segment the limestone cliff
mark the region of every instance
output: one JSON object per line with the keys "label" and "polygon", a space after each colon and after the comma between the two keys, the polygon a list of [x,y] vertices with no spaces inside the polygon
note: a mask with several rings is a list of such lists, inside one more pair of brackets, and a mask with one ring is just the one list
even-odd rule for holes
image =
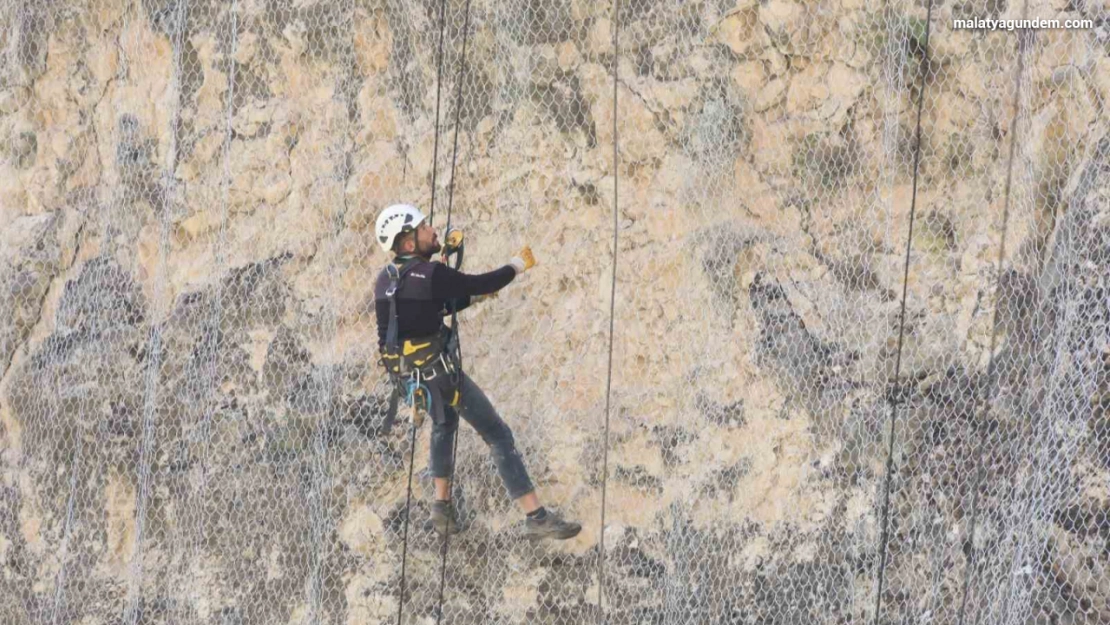
{"label": "limestone cliff", "polygon": [[[34,0],[0,6],[0,622],[11,623],[396,623],[403,551],[406,565],[405,623],[435,623],[441,567],[439,538],[427,530],[426,428],[417,444],[415,497],[405,546],[409,429],[386,418],[390,391],[378,368],[372,283],[385,258],[371,233],[376,212],[392,201],[412,202],[467,230],[466,270],[495,269],[529,243],[540,263],[494,298],[461,314],[465,365],[510,425],[544,500],[586,525],[578,539],[557,545],[528,544],[480,439],[463,427],[456,492],[471,529],[451,541],[446,567],[445,623],[586,623],[604,613],[618,623],[862,622],[942,622],[1110,622],[1110,416],[1110,306],[1110,73],[1106,5],[1051,0],[881,3],[870,0],[621,1],[622,8],[578,0],[448,2],[379,0],[94,0],[74,3]],[[1028,33],[953,30],[954,17],[1094,19],[1096,28]],[[610,303],[614,321],[611,397],[608,389]]]}

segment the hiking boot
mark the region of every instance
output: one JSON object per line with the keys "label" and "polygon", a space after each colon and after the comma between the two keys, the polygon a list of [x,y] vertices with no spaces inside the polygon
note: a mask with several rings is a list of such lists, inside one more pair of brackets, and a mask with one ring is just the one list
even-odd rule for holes
{"label": "hiking boot", "polygon": [[525,536],[534,541],[549,539],[565,540],[577,536],[581,530],[581,524],[564,520],[561,516],[551,510],[547,510],[543,518],[539,519],[527,518],[525,524]]}
{"label": "hiking boot", "polygon": [[441,534],[447,533],[449,526],[451,532],[457,532],[466,528],[460,526],[458,514],[453,502],[449,501],[434,500],[431,507],[430,522],[433,528]]}

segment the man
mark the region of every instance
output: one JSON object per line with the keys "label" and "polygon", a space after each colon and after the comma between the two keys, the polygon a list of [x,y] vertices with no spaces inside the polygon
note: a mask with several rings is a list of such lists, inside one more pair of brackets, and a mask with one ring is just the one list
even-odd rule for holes
{"label": "man", "polygon": [[[530,539],[566,539],[576,536],[582,527],[542,507],[510,431],[479,387],[459,368],[443,316],[468,307],[474,298],[494,294],[536,263],[530,249],[526,247],[506,265],[489,273],[469,275],[430,259],[442,249],[436,232],[416,207],[401,204],[389,206],[378,216],[375,233],[383,250],[393,255],[392,263],[379,274],[375,287],[376,313],[382,363],[395,380],[412,388],[427,389],[427,399],[414,392],[412,400],[424,404],[433,421],[430,450],[430,466],[436,491],[430,520],[441,534],[458,526],[457,512],[450,499],[449,480],[453,470],[453,440],[461,414],[489,446],[502,479],[510,495],[526,515],[525,532]],[[448,244],[457,249],[462,240],[462,232],[455,230],[448,234]]]}

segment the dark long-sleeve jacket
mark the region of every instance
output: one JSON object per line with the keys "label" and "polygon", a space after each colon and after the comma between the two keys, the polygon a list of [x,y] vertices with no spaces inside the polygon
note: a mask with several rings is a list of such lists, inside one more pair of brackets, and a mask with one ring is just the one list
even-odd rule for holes
{"label": "dark long-sleeve jacket", "polygon": [[[495,292],[510,283],[517,274],[512,265],[506,265],[496,270],[481,274],[468,274],[457,271],[440,262],[422,259],[410,266],[402,277],[402,285],[395,296],[397,301],[398,342],[402,344],[405,339],[434,335],[438,332],[445,316],[451,314],[452,310],[462,310],[469,306],[471,297]],[[385,294],[391,282],[384,266],[375,283],[375,305],[378,329],[379,350],[384,350],[390,314],[390,304]],[[399,258],[393,261],[400,269],[407,259]]]}

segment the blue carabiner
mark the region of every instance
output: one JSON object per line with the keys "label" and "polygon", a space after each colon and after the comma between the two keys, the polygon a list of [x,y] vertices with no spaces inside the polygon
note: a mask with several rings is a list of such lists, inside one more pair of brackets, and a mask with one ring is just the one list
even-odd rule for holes
{"label": "blue carabiner", "polygon": [[427,386],[423,384],[420,384],[411,379],[406,381],[406,393],[405,404],[408,406],[412,406],[414,401],[414,393],[419,389],[423,394],[425,401],[425,410],[430,413],[431,411],[431,395]]}

